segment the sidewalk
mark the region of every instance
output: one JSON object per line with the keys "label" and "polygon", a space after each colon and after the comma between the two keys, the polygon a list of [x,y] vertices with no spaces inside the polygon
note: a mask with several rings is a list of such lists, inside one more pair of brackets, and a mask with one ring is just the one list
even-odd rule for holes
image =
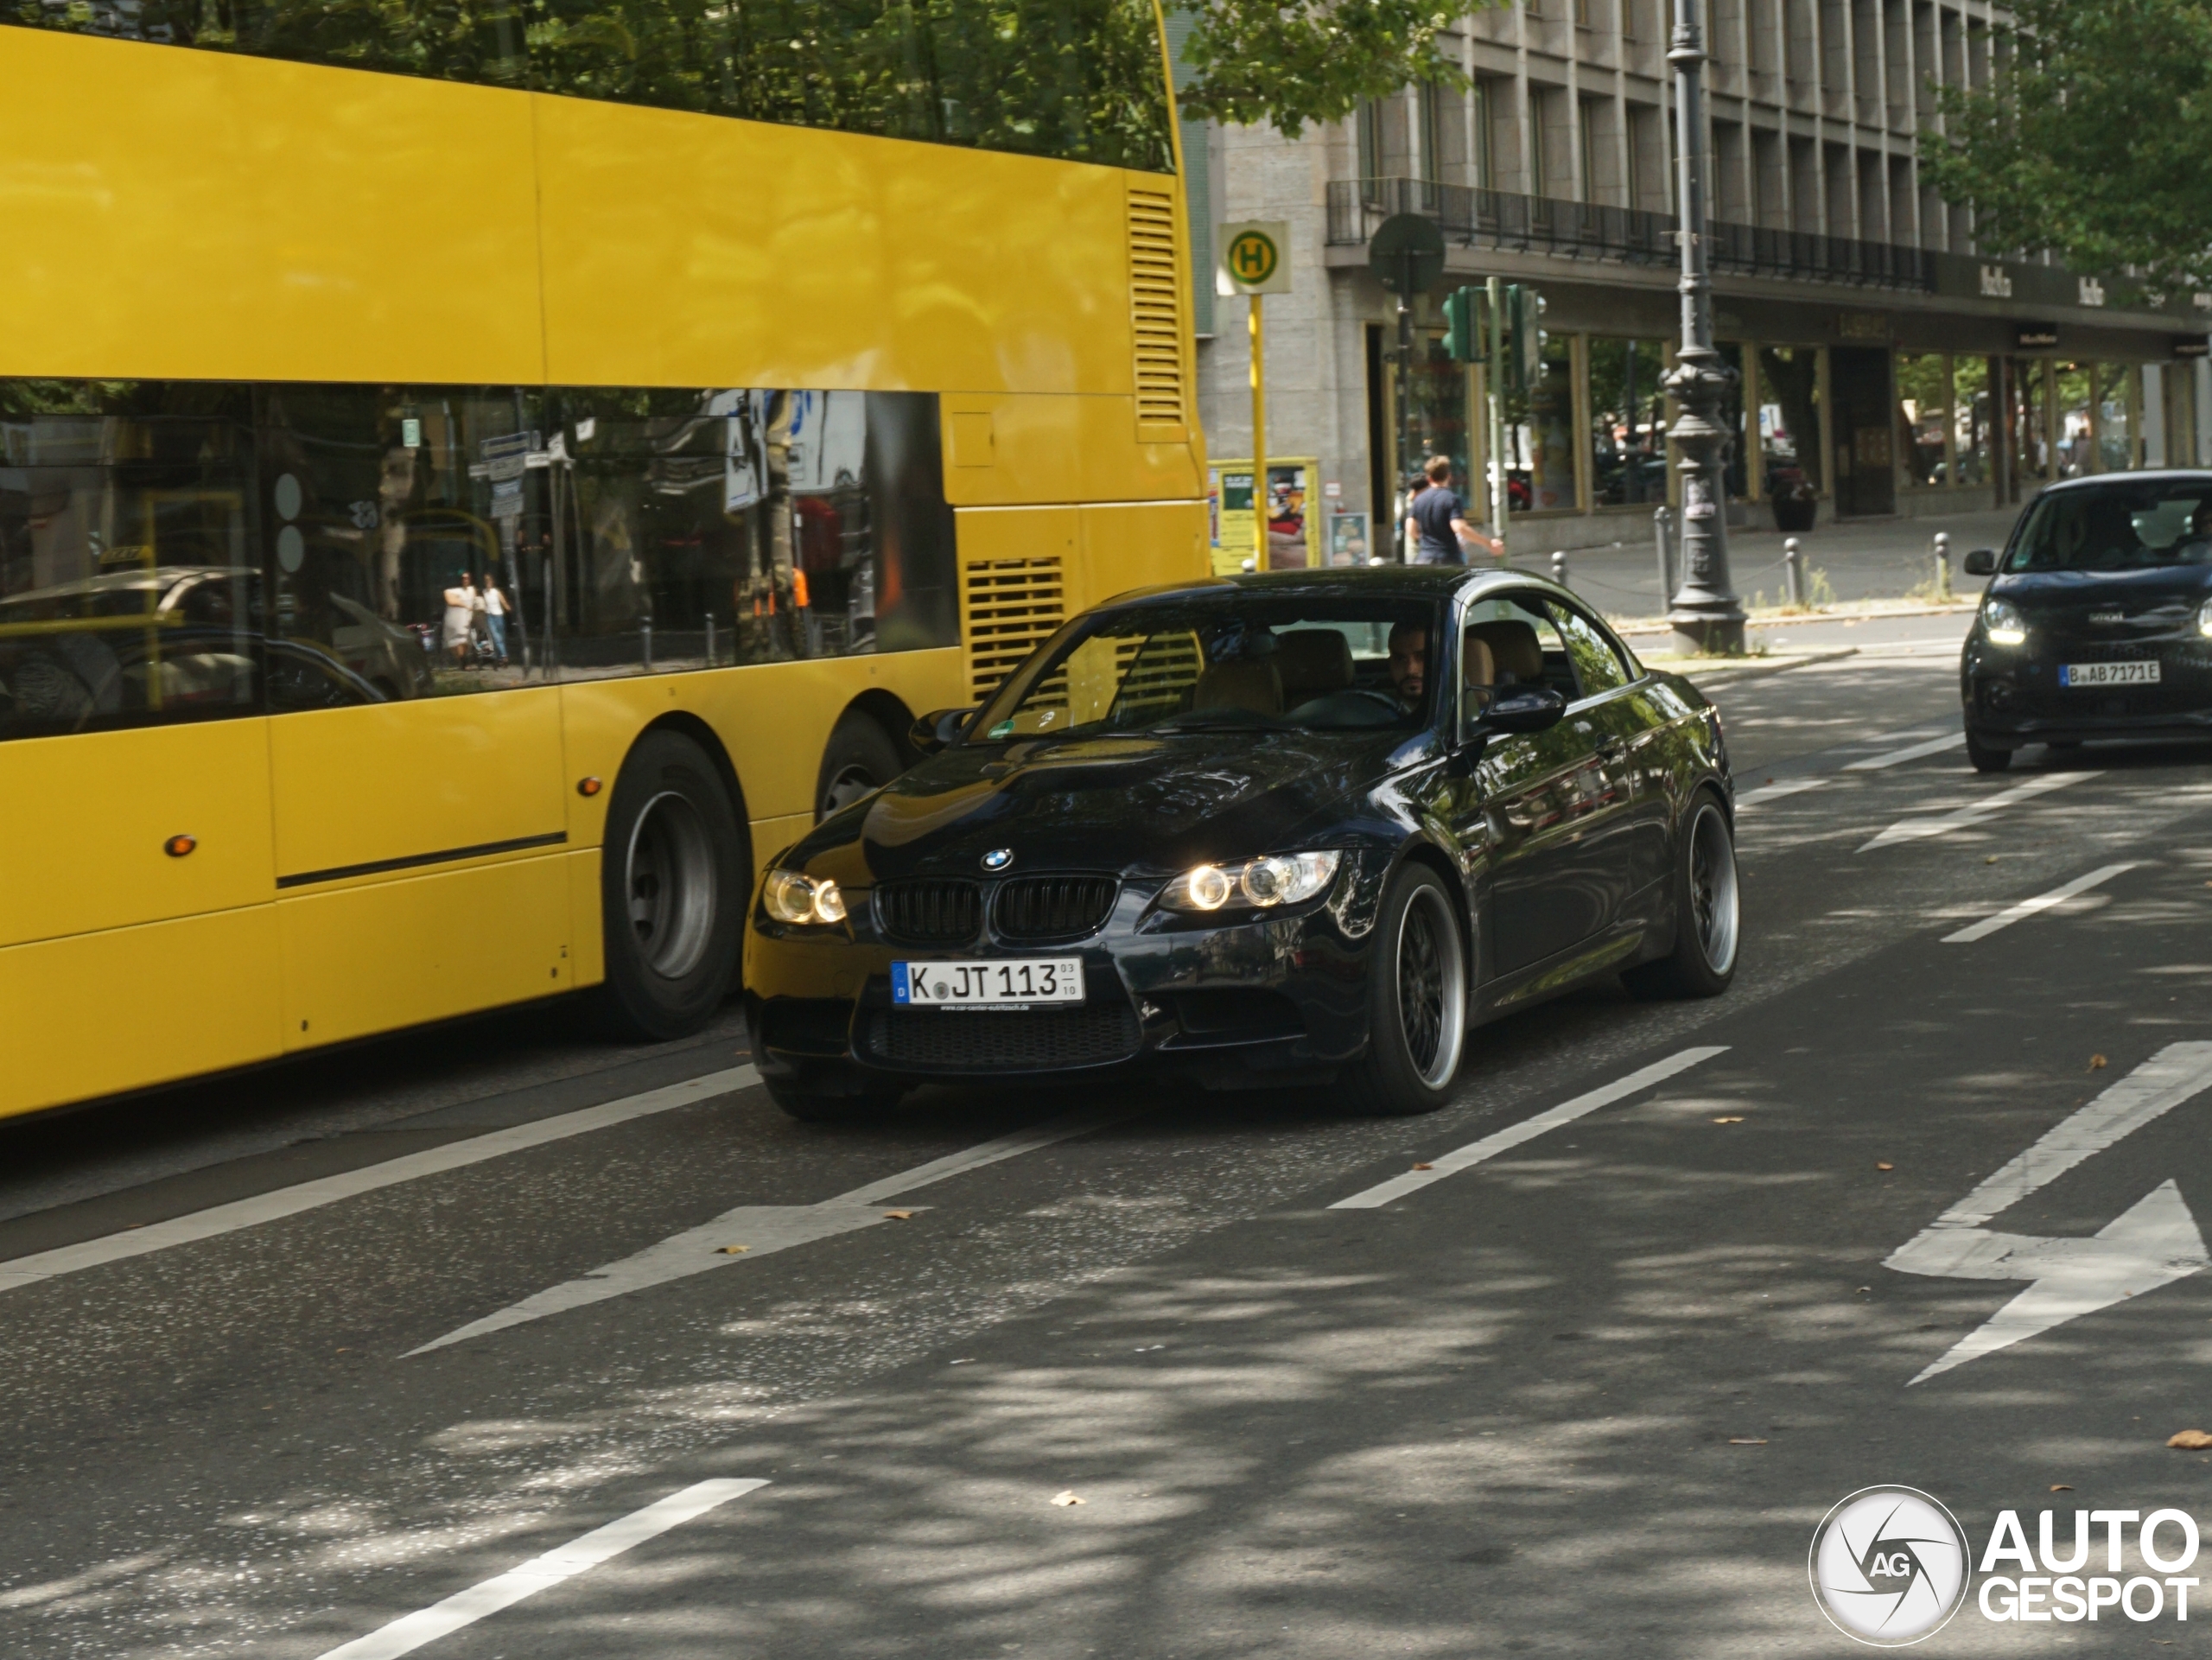
{"label": "sidewalk", "polygon": [[[1968,600],[1979,595],[1984,580],[1962,576],[1963,555],[1974,548],[2002,546],[2018,510],[1833,524],[1797,536],[1810,599],[1824,603],[1933,596],[1933,535],[1941,531],[1949,537],[1954,592]],[[1643,541],[1610,548],[1580,550],[1567,554],[1568,584],[1612,619],[1650,619],[1664,614],[1655,552],[1647,523]],[[1784,598],[1783,536],[1770,528],[1732,529],[1728,537],[1732,583],[1746,607],[1780,605]],[[1548,554],[1516,551],[1514,564],[1541,575],[1552,574]],[[1539,522],[1514,527],[1514,540],[1541,533]],[[1825,580],[1824,594],[1813,574]]]}

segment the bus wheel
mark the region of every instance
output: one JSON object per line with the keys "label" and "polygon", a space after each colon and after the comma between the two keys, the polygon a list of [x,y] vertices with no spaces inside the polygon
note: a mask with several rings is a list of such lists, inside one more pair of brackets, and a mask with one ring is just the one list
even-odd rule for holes
{"label": "bus wheel", "polygon": [[858,709],[849,709],[837,722],[826,743],[819,777],[817,822],[828,817],[893,779],[906,769],[895,744],[878,722]]}
{"label": "bus wheel", "polygon": [[601,999],[610,1024],[624,1036],[658,1041],[685,1036],[702,1028],[723,1001],[735,972],[746,897],[741,837],[736,817],[715,768],[696,743],[675,733],[654,732],[642,737],[622,767],[613,793],[601,854],[605,979]]}

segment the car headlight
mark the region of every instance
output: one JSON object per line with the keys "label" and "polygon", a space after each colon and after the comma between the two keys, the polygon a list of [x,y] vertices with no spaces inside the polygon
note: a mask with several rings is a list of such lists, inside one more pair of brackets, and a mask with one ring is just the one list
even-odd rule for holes
{"label": "car headlight", "polygon": [[2001,646],[2018,646],[2025,643],[2027,633],[2024,619],[2018,608],[2005,600],[1993,598],[1985,601],[1981,618],[1986,635],[1991,643]]}
{"label": "car headlight", "polygon": [[838,885],[833,880],[812,878],[798,872],[782,869],[770,870],[763,887],[763,904],[771,917],[782,923],[806,925],[832,925],[844,921],[848,908]]}
{"label": "car headlight", "polygon": [[1171,909],[1203,913],[1215,912],[1233,902],[1262,909],[1307,900],[1325,891],[1335,878],[1342,855],[1333,850],[1262,857],[1239,863],[1200,865],[1173,878],[1163,891],[1159,902]]}
{"label": "car headlight", "polygon": [[2201,635],[2212,637],[2212,600],[2209,600],[2201,606],[2197,617],[2197,626]]}

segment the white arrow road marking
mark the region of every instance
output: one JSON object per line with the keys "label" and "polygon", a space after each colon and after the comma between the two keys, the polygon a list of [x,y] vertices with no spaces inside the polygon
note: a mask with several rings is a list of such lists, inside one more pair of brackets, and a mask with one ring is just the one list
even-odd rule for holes
{"label": "white arrow road marking", "polygon": [[[1084,1111],[1040,1123],[810,1205],[752,1205],[735,1207],[705,1224],[456,1329],[400,1357],[411,1358],[484,1334],[884,1222],[887,1218],[876,1206],[892,1197],[1151,1111],[1148,1105]],[[742,1254],[729,1254],[725,1247],[745,1246]]]}
{"label": "white arrow road marking", "polygon": [[1726,1052],[1726,1046],[1692,1047],[1433,1160],[1430,1169],[1408,1172],[1331,1205],[1332,1209],[1376,1208],[1500,1154]]}
{"label": "white arrow road marking", "polygon": [[1882,770],[1901,763],[1963,747],[1966,738],[1961,731],[1848,763],[1842,770],[1848,772]]}
{"label": "white arrow road marking", "polygon": [[1988,1231],[1984,1225],[2008,1207],[2212,1085],[2212,1041],[2170,1045],[2048,1132],[1888,1258],[1886,1267],[1935,1277],[2031,1281],[2030,1288],[1911,1380],[1914,1383],[2099,1309],[2207,1268],[2205,1243],[2174,1181],[2167,1180],[2092,1238],[2042,1237]]}
{"label": "white arrow road marking", "polygon": [[1903,820],[1882,832],[1856,849],[1861,853],[1899,843],[1928,837],[1975,825],[2008,806],[2101,774],[2094,771],[2045,774],[1945,815]]}
{"label": "white arrow road marking", "polygon": [[1743,792],[1737,797],[1736,805],[1738,811],[1821,787],[1832,781],[1829,778],[1817,776],[1789,780],[1764,785]]}
{"label": "white arrow road marking", "polygon": [[588,1108],[452,1142],[385,1161],[295,1185],[153,1224],[0,1262],[0,1291],[254,1226],[386,1186],[437,1174],[568,1137],[709,1100],[759,1084],[758,1072],[748,1064]]}
{"label": "white arrow road marking", "polygon": [[2107,865],[2052,890],[2022,901],[1981,921],[1942,938],[1941,943],[1972,943],[2098,886],[2138,866],[2138,861]]}
{"label": "white arrow road marking", "polygon": [[325,1653],[319,1660],[394,1660],[610,1560],[736,1498],[771,1485],[762,1479],[709,1480],[691,1485],[494,1577]]}

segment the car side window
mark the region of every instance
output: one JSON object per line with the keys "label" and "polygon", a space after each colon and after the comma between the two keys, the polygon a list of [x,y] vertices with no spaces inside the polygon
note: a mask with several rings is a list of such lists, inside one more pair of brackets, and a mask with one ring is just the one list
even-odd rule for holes
{"label": "car side window", "polygon": [[1581,697],[1596,696],[1629,684],[1637,677],[1624,654],[1592,620],[1572,607],[1552,600],[1546,606],[1556,620],[1558,630],[1573,665]]}
{"label": "car side window", "polygon": [[1572,700],[1576,695],[1576,683],[1567,643],[1541,597],[1532,594],[1485,597],[1469,605],[1462,657],[1462,677],[1480,702],[1513,689],[1548,688]]}

